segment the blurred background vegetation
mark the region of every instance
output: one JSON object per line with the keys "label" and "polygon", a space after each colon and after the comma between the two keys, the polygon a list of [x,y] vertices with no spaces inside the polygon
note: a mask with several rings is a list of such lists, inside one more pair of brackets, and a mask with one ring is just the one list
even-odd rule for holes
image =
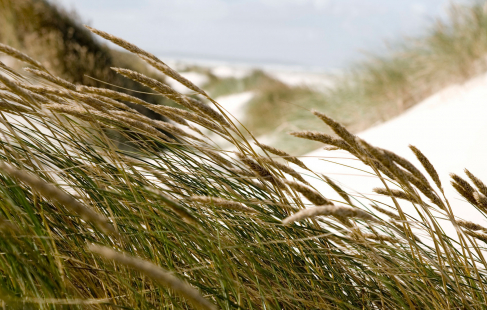
{"label": "blurred background vegetation", "polygon": [[[214,98],[247,92],[253,93],[242,108],[239,120],[253,135],[274,146],[296,154],[303,154],[317,148],[319,144],[290,137],[286,132],[313,127],[317,130],[329,130],[308,112],[312,109],[318,109],[339,120],[355,133],[396,116],[445,86],[462,82],[486,70],[487,36],[487,12],[483,0],[468,5],[451,5],[448,20],[439,19],[431,23],[422,36],[411,38],[401,38],[390,44],[390,51],[384,55],[368,55],[366,60],[352,65],[338,74],[323,74],[322,78],[330,84],[319,88],[287,83],[266,70],[251,70],[243,76],[231,76],[223,77],[215,75],[209,67],[184,64],[176,69],[188,73],[197,73],[205,76],[203,86]],[[0,0],[0,42],[16,47],[39,60],[54,73],[72,82],[114,88],[110,84],[129,89],[124,91],[152,103],[167,104],[161,97],[138,92],[150,92],[146,88],[127,79],[119,77],[109,69],[113,66],[130,68],[151,76],[163,79],[138,59],[122,51],[111,49],[97,40],[83,27],[79,17],[45,0]],[[136,107],[145,114],[154,118],[158,116],[142,107]]]}
{"label": "blurred background vegetation", "polygon": [[[67,11],[45,0],[0,0],[0,42],[16,48],[37,59],[53,73],[73,83],[115,89],[122,91],[151,103],[162,104],[168,103],[162,97],[142,93],[151,90],[132,81],[121,77],[111,70],[110,67],[120,67],[129,68],[160,79],[164,77],[148,69],[142,60],[128,53],[111,49],[94,39],[93,35],[83,26],[79,18],[75,13]],[[161,119],[159,115],[143,107],[133,105],[131,106],[146,115],[156,119]],[[111,84],[118,85],[118,88],[114,88]]]}

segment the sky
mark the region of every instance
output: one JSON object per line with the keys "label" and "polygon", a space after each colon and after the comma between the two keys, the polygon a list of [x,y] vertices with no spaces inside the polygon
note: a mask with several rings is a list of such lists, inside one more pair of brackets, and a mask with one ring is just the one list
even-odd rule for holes
{"label": "sky", "polygon": [[[297,66],[327,70],[341,69],[363,58],[366,52],[380,53],[385,50],[385,42],[398,43],[402,37],[420,35],[429,27],[436,18],[445,18],[451,0],[51,0],[70,10],[74,9],[84,23],[121,37],[161,57],[205,59],[254,64],[271,64]],[[469,0],[455,0],[464,3]]]}

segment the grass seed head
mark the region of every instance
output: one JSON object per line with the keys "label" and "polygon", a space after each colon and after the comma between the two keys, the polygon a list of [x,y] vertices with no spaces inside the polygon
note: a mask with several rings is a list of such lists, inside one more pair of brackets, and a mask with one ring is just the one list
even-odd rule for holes
{"label": "grass seed head", "polygon": [[246,206],[241,203],[221,198],[217,197],[203,196],[192,196],[188,199],[191,201],[203,203],[208,204],[212,204],[216,206],[231,210],[241,211],[247,213],[253,213],[256,211]]}
{"label": "grass seed head", "polygon": [[317,206],[326,205],[333,205],[333,202],[327,199],[321,195],[321,194],[307,186],[304,185],[293,181],[288,180],[284,180],[284,181],[288,186],[297,191],[307,198],[310,202]]}
{"label": "grass seed head", "polygon": [[465,169],[465,172],[470,179],[478,189],[484,196],[487,196],[487,187],[482,181],[472,174],[469,170]]}
{"label": "grass seed head", "polygon": [[419,149],[412,145],[409,145],[409,147],[413,152],[422,165],[433,180],[438,188],[442,190],[442,185],[440,179],[436,170],[429,160],[428,159]]}
{"label": "grass seed head", "polygon": [[7,45],[0,43],[0,52],[1,52],[19,60],[27,64],[29,64],[35,67],[47,72],[47,71],[43,65],[37,61],[33,59],[27,55]]}
{"label": "grass seed head", "polygon": [[297,165],[298,166],[304,169],[308,169],[304,163],[302,161],[295,157],[283,151],[267,145],[257,142],[255,143],[264,150],[270,153],[275,155],[280,156],[285,160]]}
{"label": "grass seed head", "polygon": [[391,196],[397,198],[406,200],[417,204],[421,203],[418,199],[411,195],[403,191],[396,189],[389,189],[389,190],[385,188],[374,188],[373,191],[378,194],[387,196]]}
{"label": "grass seed head", "polygon": [[73,84],[63,79],[56,76],[54,76],[50,74],[45,71],[29,68],[24,68],[24,70],[28,72],[44,79],[50,82],[58,85],[70,90],[76,91],[76,86]]}
{"label": "grass seed head", "polygon": [[79,215],[84,220],[96,226],[106,233],[114,233],[116,232],[114,228],[109,222],[107,218],[97,213],[87,206],[79,202],[70,195],[53,185],[48,183],[36,176],[28,172],[17,169],[5,163],[0,163],[0,170],[6,173],[12,177],[16,178],[26,184],[46,198],[56,201],[71,211]]}
{"label": "grass seed head", "polygon": [[170,289],[190,302],[196,309],[215,310],[218,308],[202,296],[200,292],[185,282],[176,277],[171,273],[156,265],[148,261],[128,255],[128,254],[118,252],[110,248],[92,244],[88,244],[88,250],[99,255],[106,260],[113,261],[119,264],[123,265],[140,272],[150,278],[163,287]]}
{"label": "grass seed head", "polygon": [[364,220],[376,222],[377,220],[372,216],[368,213],[360,209],[356,208],[352,208],[343,206],[327,205],[328,206],[315,207],[302,210],[286,218],[282,221],[283,225],[288,225],[295,222],[303,220],[303,219],[312,218],[319,216],[331,216],[349,218],[359,218]]}

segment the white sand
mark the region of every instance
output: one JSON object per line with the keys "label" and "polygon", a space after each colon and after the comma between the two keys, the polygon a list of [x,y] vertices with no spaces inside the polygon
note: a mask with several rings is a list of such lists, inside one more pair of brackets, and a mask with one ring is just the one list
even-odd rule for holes
{"label": "white sand", "polygon": [[[230,116],[233,122],[237,125],[244,120],[245,116],[245,106],[253,97],[255,95],[254,92],[248,91],[249,92],[244,92],[230,95],[222,96],[215,98],[215,100],[223,109],[226,114]],[[236,148],[226,140],[218,135],[213,133],[205,128],[196,124],[192,124],[208,135],[211,139],[214,142],[222,148],[228,151],[235,151]]]}
{"label": "white sand", "polygon": [[[188,72],[181,72],[180,75],[181,75],[196,85],[196,86],[201,87],[209,81],[207,80],[209,80],[207,75],[196,72],[190,71],[186,71]],[[184,94],[193,93],[193,91],[189,89],[177,81],[170,78],[167,78],[165,82],[175,90],[179,92]]]}
{"label": "white sand", "polygon": [[289,86],[293,87],[304,86],[316,91],[325,91],[331,88],[334,84],[334,79],[328,75],[321,73],[308,72],[298,71],[270,70],[272,71],[266,71],[270,76],[276,79]]}
{"label": "white sand", "polygon": [[231,78],[242,79],[249,75],[252,71],[250,68],[246,67],[236,66],[226,65],[220,64],[222,65],[218,65],[211,68],[211,73],[217,77],[223,79],[227,78]]}
{"label": "white sand", "polygon": [[254,92],[250,91],[229,95],[217,97],[215,100],[221,105],[227,113],[242,122],[245,118],[245,107],[248,102],[254,97]]}
{"label": "white sand", "polygon": [[[409,144],[415,145],[428,157],[438,171],[448,198],[456,215],[485,225],[485,219],[456,192],[450,184],[449,173],[453,172],[466,178],[463,169],[467,168],[475,175],[487,183],[487,110],[487,73],[474,79],[462,85],[451,86],[425,100],[398,117],[363,132],[357,135],[374,145],[393,151],[409,160],[419,168],[423,168],[408,148]],[[328,160],[370,171],[343,151],[332,151],[318,150],[306,155],[311,157],[303,159],[314,171],[325,174],[339,182],[348,190],[352,189],[371,198],[378,199],[377,195],[372,192],[372,187],[383,187],[380,181],[360,171],[324,161]],[[336,197],[323,182],[312,181],[314,185],[327,195]],[[391,199],[379,199],[386,202],[391,206]]]}

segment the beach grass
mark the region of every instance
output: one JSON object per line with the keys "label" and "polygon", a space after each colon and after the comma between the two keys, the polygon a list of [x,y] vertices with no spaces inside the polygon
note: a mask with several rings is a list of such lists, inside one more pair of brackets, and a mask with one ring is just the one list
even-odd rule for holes
{"label": "beach grass", "polygon": [[[5,308],[68,309],[166,309],[481,309],[486,307],[487,263],[483,257],[487,237],[481,224],[457,220],[427,157],[413,147],[419,162],[412,163],[395,154],[370,145],[325,114],[315,111],[311,115],[335,134],[307,131],[294,132],[293,136],[345,150],[370,167],[385,186],[377,192],[392,198],[387,205],[354,199],[323,175],[317,174],[292,154],[260,144],[248,136],[221,110],[217,101],[153,55],[121,39],[94,29],[90,30],[130,51],[169,78],[179,81],[197,95],[190,97],[179,93],[161,81],[124,68],[112,68],[122,77],[142,84],[180,108],[169,108],[101,88],[73,87],[38,63],[13,49],[5,48],[1,51],[39,72],[35,81],[29,75],[4,65],[0,68],[0,298]],[[468,178],[454,175],[452,181],[460,193],[484,216],[487,210],[485,185],[468,172]],[[131,100],[169,118],[178,116],[187,122],[156,122],[123,103]],[[305,176],[320,180],[338,192],[344,200],[332,201],[306,182]],[[195,128],[195,123],[233,144],[233,151],[222,149]],[[131,148],[120,147],[107,133],[107,129],[123,136]],[[447,235],[440,225],[440,220],[456,227],[457,236]],[[404,198],[416,208],[416,214],[406,214],[402,208]],[[425,168],[427,175],[420,173],[419,164]]]}

